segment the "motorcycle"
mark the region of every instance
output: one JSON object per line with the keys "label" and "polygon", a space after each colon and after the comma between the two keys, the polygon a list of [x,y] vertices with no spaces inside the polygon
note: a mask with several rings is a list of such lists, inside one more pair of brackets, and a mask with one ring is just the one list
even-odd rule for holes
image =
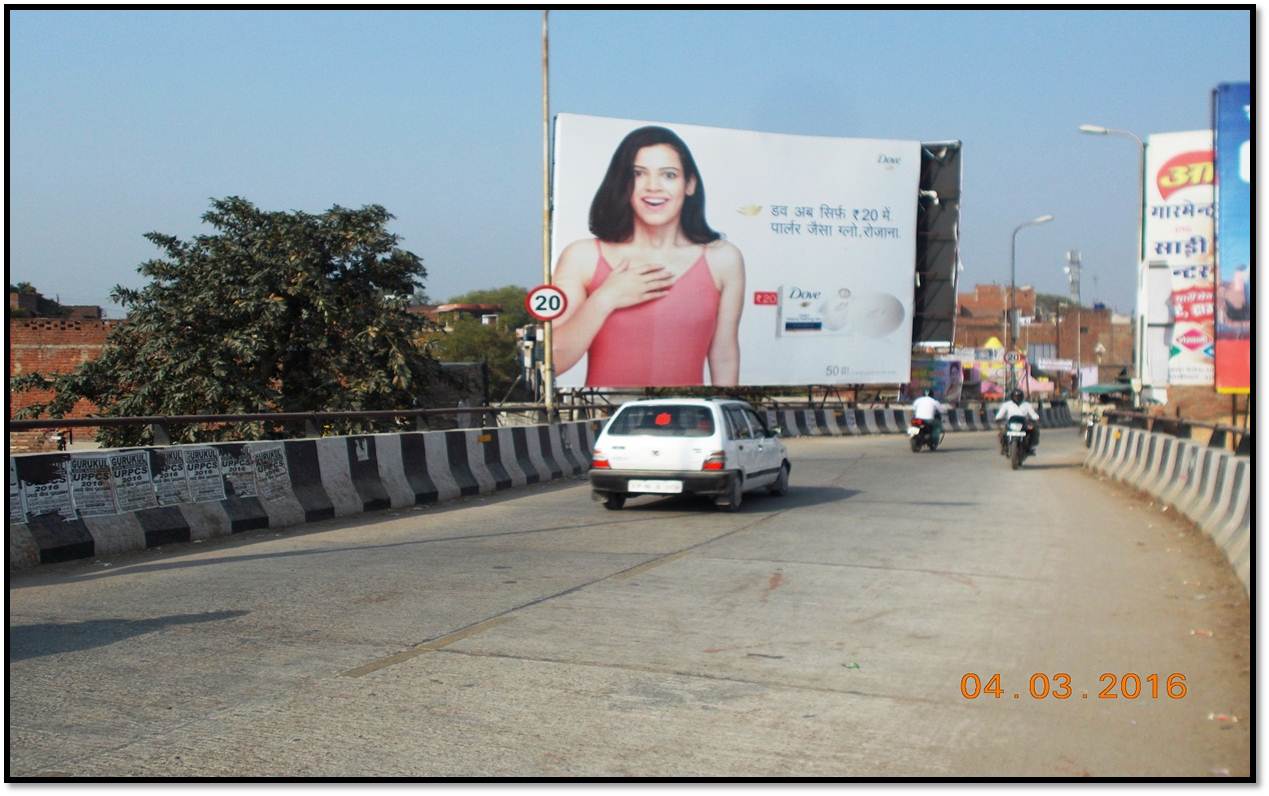
{"label": "motorcycle", "polygon": [[1032,422],[1023,416],[1014,416],[1007,419],[1004,434],[1004,444],[1001,451],[1010,461],[1012,470],[1019,469],[1026,457],[1032,453],[1029,442],[1030,432],[1033,427]]}
{"label": "motorcycle", "polygon": [[928,447],[931,451],[936,450],[943,437],[943,432],[941,428],[936,436],[933,429],[933,424],[920,418],[913,418],[907,430],[909,438],[911,450],[915,453],[920,451],[923,445]]}

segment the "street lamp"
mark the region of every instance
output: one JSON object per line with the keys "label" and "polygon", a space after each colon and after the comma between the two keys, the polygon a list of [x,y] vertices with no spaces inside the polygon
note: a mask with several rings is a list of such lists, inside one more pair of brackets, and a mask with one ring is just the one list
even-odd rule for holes
{"label": "street lamp", "polygon": [[[1145,199],[1146,145],[1140,137],[1128,130],[1109,128],[1097,125],[1081,124],[1079,128],[1080,132],[1092,135],[1115,135],[1132,139],[1138,146],[1138,208],[1136,281],[1138,322],[1134,342],[1134,360],[1133,365],[1139,379],[1143,377],[1144,361],[1145,304],[1142,297],[1143,264],[1145,253],[1144,209]],[[1134,401],[1139,403],[1141,394],[1134,392]]]}
{"label": "street lamp", "polygon": [[[1016,240],[1018,232],[1025,227],[1038,225],[1054,221],[1054,216],[1050,214],[1045,214],[1022,223],[1013,230],[1011,246],[1010,271],[1010,290],[1007,314],[1007,336],[1006,351],[1014,351],[1015,337],[1016,312],[1015,305],[1016,279]],[[1008,389],[1012,391],[1014,384],[1013,369],[1007,369],[1008,377]]]}

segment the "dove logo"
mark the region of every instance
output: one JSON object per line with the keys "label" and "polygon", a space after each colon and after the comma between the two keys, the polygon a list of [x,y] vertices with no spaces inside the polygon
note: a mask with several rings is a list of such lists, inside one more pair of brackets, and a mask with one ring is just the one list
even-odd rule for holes
{"label": "dove logo", "polygon": [[821,295],[821,291],[812,291],[804,290],[798,287],[794,286],[789,288],[786,298],[790,300],[811,300],[818,299]]}

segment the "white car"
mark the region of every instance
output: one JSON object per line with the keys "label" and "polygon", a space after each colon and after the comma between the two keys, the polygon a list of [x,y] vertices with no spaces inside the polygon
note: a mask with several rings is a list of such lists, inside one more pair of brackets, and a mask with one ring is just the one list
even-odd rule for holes
{"label": "white car", "polygon": [[745,401],[683,398],[633,401],[622,405],[597,437],[589,476],[594,498],[613,510],[622,508],[628,496],[644,494],[666,495],[683,493],[714,496],[716,505],[734,512],[740,508],[743,493],[763,488],[776,496],[787,493],[791,466],[785,446],[778,437],[778,429],[769,429],[764,418]]}

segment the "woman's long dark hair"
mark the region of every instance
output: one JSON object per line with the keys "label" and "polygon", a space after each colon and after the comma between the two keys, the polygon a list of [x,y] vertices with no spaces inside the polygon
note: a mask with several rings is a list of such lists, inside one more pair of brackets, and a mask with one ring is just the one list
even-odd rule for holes
{"label": "woman's long dark hair", "polygon": [[721,235],[709,227],[705,219],[705,193],[703,183],[694,160],[686,144],[671,130],[657,126],[648,126],[634,130],[624,138],[614,153],[604,178],[595,195],[590,209],[589,226],[591,233],[601,240],[616,243],[630,240],[634,231],[634,213],[630,203],[634,179],[634,162],[639,149],[660,144],[672,146],[678,153],[682,163],[685,181],[695,178],[696,186],[693,194],[685,197],[679,223],[686,237],[694,243],[705,244],[719,239]]}

